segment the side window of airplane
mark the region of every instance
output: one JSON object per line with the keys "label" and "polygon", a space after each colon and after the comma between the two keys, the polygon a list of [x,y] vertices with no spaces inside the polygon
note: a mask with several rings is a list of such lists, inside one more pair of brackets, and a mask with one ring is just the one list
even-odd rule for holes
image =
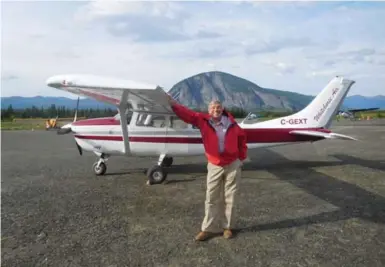
{"label": "side window of airplane", "polygon": [[152,127],[161,128],[165,128],[167,126],[166,117],[163,115],[153,115],[152,120]]}
{"label": "side window of airplane", "polygon": [[132,111],[128,110],[126,111],[127,121],[127,125],[130,125],[132,119],[133,113]]}
{"label": "side window of airplane", "polygon": [[136,122],[136,126],[145,126],[145,123],[147,116],[148,118],[148,114],[138,114]]}
{"label": "side window of airplane", "polygon": [[166,127],[166,117],[162,115],[144,114],[139,114],[136,123],[137,126],[147,127],[151,127],[162,128]]}
{"label": "side window of airplane", "polygon": [[[127,120],[127,125],[131,125],[130,124],[132,117],[132,112],[126,112]],[[119,113],[114,116],[115,120],[121,121],[120,120],[120,115]]]}
{"label": "side window of airplane", "polygon": [[132,116],[130,113],[127,117],[127,125],[131,125],[130,124],[132,118]]}
{"label": "side window of airplane", "polygon": [[176,116],[171,116],[167,121],[167,117],[163,115],[147,114],[142,113],[144,114],[139,114],[136,121],[136,126],[145,127],[165,128],[166,127],[172,128],[177,130],[180,129],[193,129],[198,130],[196,127],[186,123],[180,119]]}
{"label": "side window of airplane", "polygon": [[168,127],[172,128],[177,129],[182,129],[191,128],[191,125],[186,123],[176,116],[171,116],[170,119],[170,126]]}

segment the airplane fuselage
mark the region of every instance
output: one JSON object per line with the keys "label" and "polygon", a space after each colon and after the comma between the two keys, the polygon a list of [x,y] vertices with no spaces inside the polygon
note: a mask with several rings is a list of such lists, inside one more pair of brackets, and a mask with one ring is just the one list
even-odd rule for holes
{"label": "airplane fuselage", "polygon": [[[124,143],[120,121],[113,117],[109,118],[103,118],[84,120],[73,123],[71,128],[75,139],[78,144],[83,150],[112,155],[128,155],[149,156],[159,154],[167,154],[177,156],[185,156],[204,155],[204,150],[200,130],[191,127],[182,129],[177,129],[169,127],[164,128],[145,126],[136,126],[128,125],[129,151],[125,151]],[[245,128],[244,130],[247,136],[247,145],[249,149],[285,145],[300,142],[317,141],[323,139],[318,137],[293,135],[288,132],[297,128]],[[325,129],[304,128],[304,130],[314,130],[322,132],[331,132]]]}
{"label": "airplane fuselage", "polygon": [[[96,175],[102,175],[106,173],[107,167],[105,163],[110,155],[159,156],[158,162],[146,171],[149,184],[162,183],[167,177],[167,168],[173,164],[173,156],[183,156],[204,155],[205,151],[200,130],[182,122],[188,121],[187,117],[196,115],[193,113],[170,105],[170,99],[176,97],[168,95],[160,86],[101,76],[68,74],[50,77],[47,81],[48,86],[79,95],[92,98],[102,102],[114,105],[118,110],[117,116],[109,118],[104,118],[76,121],[76,115],[73,123],[63,126],[57,133],[62,134],[72,132],[77,142],[80,154],[83,150],[93,152],[98,155],[99,159],[93,166]],[[249,124],[245,123],[247,118],[238,125],[245,130],[248,149],[251,149],[330,139],[357,140],[352,137],[332,132],[329,130],[332,119],[354,82],[339,76],[333,78],[317,96],[303,109],[291,115],[263,122]],[[182,117],[184,121],[178,120]]]}

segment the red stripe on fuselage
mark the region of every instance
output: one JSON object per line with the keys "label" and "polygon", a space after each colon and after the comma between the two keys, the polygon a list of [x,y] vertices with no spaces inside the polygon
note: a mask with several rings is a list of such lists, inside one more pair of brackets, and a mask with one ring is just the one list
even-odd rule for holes
{"label": "red stripe on fuselage", "polygon": [[169,143],[194,144],[201,144],[202,142],[202,138],[200,137],[165,137],[167,136],[161,137],[144,137],[139,136],[135,137],[129,137],[129,141],[132,142],[143,142],[162,143]]}
{"label": "red stripe on fuselage", "polygon": [[103,136],[85,135],[75,135],[75,138],[81,139],[94,140],[111,141],[123,141],[123,137],[121,136]]}
{"label": "red stripe on fuselage", "polygon": [[[323,139],[322,137],[309,136],[301,135],[294,135],[289,133],[290,131],[299,129],[244,129],[247,137],[247,143],[275,143],[288,142],[311,141],[315,141]],[[178,137],[156,136],[129,136],[129,141],[132,142],[164,143],[192,144],[198,144],[202,143],[202,137]],[[111,136],[75,135],[76,138],[83,139],[93,140],[114,141],[123,141],[123,136]],[[309,130],[323,132],[330,132],[329,130],[323,129],[316,129],[306,128],[300,130]]]}
{"label": "red stripe on fuselage", "polygon": [[[145,137],[140,136],[134,137],[136,136],[130,136],[129,139],[130,142],[139,142],[160,143],[193,143],[197,144],[202,143],[202,139],[199,137],[164,137],[166,136],[159,137],[153,136]],[[121,136],[103,136],[81,135],[75,135],[76,138],[82,139],[93,140],[114,141],[123,141],[123,137]]]}

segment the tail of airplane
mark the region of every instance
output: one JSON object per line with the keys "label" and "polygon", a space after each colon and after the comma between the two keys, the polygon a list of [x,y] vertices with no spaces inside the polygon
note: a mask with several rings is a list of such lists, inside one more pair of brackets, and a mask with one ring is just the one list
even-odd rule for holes
{"label": "tail of airplane", "polygon": [[338,77],[333,78],[329,83],[321,92],[309,105],[299,112],[291,116],[302,117],[307,118],[308,122],[307,127],[329,128],[332,120],[338,111],[343,102],[351,87],[355,82],[351,80],[346,79],[336,76]]}
{"label": "tail of airplane", "polygon": [[338,111],[344,99],[355,81],[350,80],[337,76],[331,80],[321,92],[312,100],[310,104],[300,111],[294,114],[288,116],[254,124],[247,125],[247,128],[256,126],[260,127],[289,128],[329,128],[333,118]]}

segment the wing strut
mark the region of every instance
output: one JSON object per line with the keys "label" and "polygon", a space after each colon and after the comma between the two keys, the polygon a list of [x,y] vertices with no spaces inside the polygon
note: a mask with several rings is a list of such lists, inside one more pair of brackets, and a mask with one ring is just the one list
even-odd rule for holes
{"label": "wing strut", "polygon": [[130,150],[129,137],[127,121],[127,116],[126,112],[128,108],[128,101],[127,103],[128,97],[128,91],[123,91],[120,101],[119,107],[118,107],[120,115],[120,122],[122,129],[122,134],[124,145],[124,149],[123,153],[127,154],[126,155],[130,154]]}

